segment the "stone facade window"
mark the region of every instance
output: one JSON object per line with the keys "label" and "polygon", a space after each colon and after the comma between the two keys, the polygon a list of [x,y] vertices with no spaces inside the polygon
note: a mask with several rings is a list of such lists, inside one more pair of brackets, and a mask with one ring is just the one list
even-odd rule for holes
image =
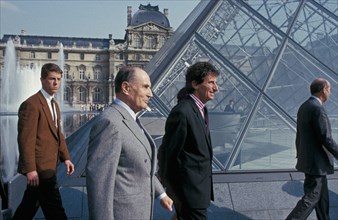
{"label": "stone facade window", "polygon": [[149,36],[148,39],[147,49],[155,49],[156,47],[156,40],[154,36]]}
{"label": "stone facade window", "polygon": [[69,67],[70,69],[69,65],[65,65],[64,67],[63,74],[63,78],[67,80],[68,79],[70,79],[69,72]]}
{"label": "stone facade window", "polygon": [[94,90],[94,94],[92,95],[94,95],[93,100],[95,102],[100,102],[101,100],[102,92],[100,88],[96,87]]}
{"label": "stone facade window", "polygon": [[103,77],[101,77],[102,73],[102,68],[100,66],[96,66],[94,69],[94,80],[99,80]]}
{"label": "stone facade window", "polygon": [[142,48],[142,46],[141,39],[139,35],[136,35],[135,38],[135,47],[138,48]]}
{"label": "stone facade window", "polygon": [[81,102],[85,102],[86,100],[86,89],[82,87],[79,87],[79,99]]}
{"label": "stone facade window", "polygon": [[69,102],[70,100],[70,88],[69,87],[65,87],[64,90],[63,96],[63,100]]}
{"label": "stone facade window", "polygon": [[79,72],[79,74],[80,80],[84,80],[85,78],[85,73],[84,69],[80,69]]}

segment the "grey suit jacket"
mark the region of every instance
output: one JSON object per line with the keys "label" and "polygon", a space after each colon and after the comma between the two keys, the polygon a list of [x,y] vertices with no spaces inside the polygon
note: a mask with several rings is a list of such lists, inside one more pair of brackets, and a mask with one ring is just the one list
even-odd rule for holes
{"label": "grey suit jacket", "polygon": [[127,110],[115,103],[94,119],[96,120],[90,132],[86,170],[86,179],[88,198],[89,213],[90,219],[98,220],[102,219],[106,220],[117,219],[152,219],[154,198],[165,192],[155,174],[156,168],[156,147],[148,134],[140,129],[138,125]]}
{"label": "grey suit jacket", "polygon": [[298,170],[311,175],[321,175],[332,174],[334,171],[333,160],[333,156],[338,159],[338,145],[333,139],[331,133],[331,127],[325,108],[313,96],[305,102],[300,107],[297,114],[297,131],[296,135],[297,161],[296,167]]}

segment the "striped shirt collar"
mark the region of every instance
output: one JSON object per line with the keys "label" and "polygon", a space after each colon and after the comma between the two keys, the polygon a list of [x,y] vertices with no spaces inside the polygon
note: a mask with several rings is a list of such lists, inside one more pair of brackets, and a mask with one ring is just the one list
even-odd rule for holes
{"label": "striped shirt collar", "polygon": [[197,97],[193,94],[192,93],[188,95],[195,101],[195,103],[201,112],[202,111],[203,111],[204,106],[205,106],[198,97]]}

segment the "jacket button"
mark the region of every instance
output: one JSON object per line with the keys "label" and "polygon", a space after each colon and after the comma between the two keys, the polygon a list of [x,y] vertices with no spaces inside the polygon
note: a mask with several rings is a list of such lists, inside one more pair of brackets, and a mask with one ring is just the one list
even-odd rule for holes
{"label": "jacket button", "polygon": [[144,162],[147,163],[147,159],[145,159]]}

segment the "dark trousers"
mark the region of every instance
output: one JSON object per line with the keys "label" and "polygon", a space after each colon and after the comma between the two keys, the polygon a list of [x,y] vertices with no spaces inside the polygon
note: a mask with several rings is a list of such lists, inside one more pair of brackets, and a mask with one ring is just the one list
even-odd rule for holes
{"label": "dark trousers", "polygon": [[207,209],[194,209],[186,207],[183,207],[179,210],[177,210],[175,206],[177,218],[177,220],[206,220],[208,219],[207,214]]}
{"label": "dark trousers", "polygon": [[316,210],[317,220],[330,220],[329,213],[329,195],[327,181],[327,176],[318,176],[305,174],[304,189],[304,195],[300,201],[298,202],[296,206],[292,211],[287,218],[287,220],[301,220],[306,219],[311,213],[314,209]]}
{"label": "dark trousers", "polygon": [[206,220],[208,219],[207,214],[207,210],[206,208],[198,209],[188,207],[179,200],[174,194],[170,193],[168,194],[173,200],[174,205],[176,212],[176,220]]}
{"label": "dark trousers", "polygon": [[51,178],[47,179],[40,179],[39,187],[32,187],[27,185],[23,198],[14,215],[12,220],[29,220],[33,219],[40,205],[46,219],[47,220],[62,220],[67,219],[64,208],[63,207],[60,193],[56,178],[56,175]]}

